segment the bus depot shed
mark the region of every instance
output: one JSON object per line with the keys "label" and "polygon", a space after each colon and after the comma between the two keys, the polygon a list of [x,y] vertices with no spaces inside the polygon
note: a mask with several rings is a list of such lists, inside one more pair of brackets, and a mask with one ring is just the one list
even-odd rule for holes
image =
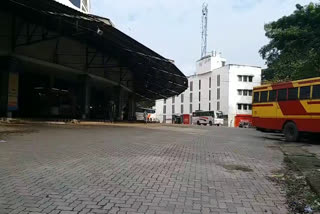
{"label": "bus depot shed", "polygon": [[36,118],[93,119],[109,119],[113,117],[119,120],[134,120],[136,102],[140,100],[153,100],[167,98],[181,93],[187,89],[188,81],[184,74],[169,60],[161,56],[117,29],[109,19],[83,13],[51,0],[2,0],[0,10],[0,117]]}

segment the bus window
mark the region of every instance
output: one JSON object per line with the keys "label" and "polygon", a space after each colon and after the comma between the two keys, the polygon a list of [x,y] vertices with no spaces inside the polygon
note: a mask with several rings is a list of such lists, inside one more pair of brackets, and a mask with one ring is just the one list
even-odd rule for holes
{"label": "bus window", "polygon": [[258,92],[254,92],[254,98],[253,102],[255,103],[259,102],[259,97],[260,93]]}
{"label": "bus window", "polygon": [[267,102],[268,98],[268,91],[265,91],[261,92],[260,102]]}
{"label": "bus window", "polygon": [[320,99],[320,85],[315,85],[314,84],[313,89],[312,99]]}
{"label": "bus window", "polygon": [[277,91],[275,90],[271,90],[273,91],[269,91],[269,102],[275,102],[276,100]]}
{"label": "bus window", "polygon": [[287,89],[280,89],[282,90],[278,90],[278,101],[286,101],[287,99]]}
{"label": "bus window", "polygon": [[298,98],[298,88],[289,88],[288,91],[288,100],[297,100]]}
{"label": "bus window", "polygon": [[301,87],[300,90],[300,99],[304,100],[305,99],[310,99],[310,86],[305,86],[307,87]]}

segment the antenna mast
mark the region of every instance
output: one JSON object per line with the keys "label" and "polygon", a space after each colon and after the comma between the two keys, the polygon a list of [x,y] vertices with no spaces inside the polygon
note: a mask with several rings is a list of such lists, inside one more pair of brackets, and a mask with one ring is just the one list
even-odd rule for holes
{"label": "antenna mast", "polygon": [[208,19],[208,5],[207,3],[203,3],[202,10],[202,35],[201,54],[201,58],[205,57],[207,53],[207,41],[208,33],[207,35]]}

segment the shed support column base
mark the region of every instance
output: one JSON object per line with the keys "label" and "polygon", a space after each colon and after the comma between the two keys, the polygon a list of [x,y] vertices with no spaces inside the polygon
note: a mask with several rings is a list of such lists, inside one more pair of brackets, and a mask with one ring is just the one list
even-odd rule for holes
{"label": "shed support column base", "polygon": [[91,89],[90,83],[88,79],[85,79],[84,81],[83,96],[83,100],[82,115],[82,119],[89,119],[90,117],[90,111]]}

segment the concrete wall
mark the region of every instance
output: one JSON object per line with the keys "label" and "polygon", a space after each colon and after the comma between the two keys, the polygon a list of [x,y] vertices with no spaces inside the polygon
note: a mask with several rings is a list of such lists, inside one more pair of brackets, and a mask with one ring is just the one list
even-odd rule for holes
{"label": "concrete wall", "polygon": [[226,59],[222,58],[221,55],[222,54],[218,54],[215,52],[211,53],[211,54],[196,62],[196,74],[202,74],[213,70],[224,66],[226,62]]}
{"label": "concrete wall", "polygon": [[[215,111],[222,111],[224,115],[227,115],[229,111],[229,99],[228,101],[229,85],[230,82],[229,77],[230,68],[229,66],[226,66],[213,70],[212,74],[213,82],[213,89],[212,87],[213,99],[212,104],[214,108],[212,109]],[[218,76],[220,76],[220,86],[218,86]],[[220,89],[220,99],[218,99],[218,89]],[[218,109],[218,101],[220,104],[220,109]]]}
{"label": "concrete wall", "polygon": [[[229,126],[234,126],[234,117],[238,114],[252,114],[252,110],[238,110],[238,108],[237,104],[252,104],[252,96],[250,96],[238,95],[238,89],[245,90],[251,90],[254,88],[253,87],[261,85],[261,68],[257,67],[240,65],[230,65],[230,77],[229,75],[230,80],[229,87],[230,87],[228,96],[229,104],[229,110],[228,114],[229,120]],[[253,81],[251,82],[240,82],[238,78],[238,75],[247,76],[253,76]]]}

